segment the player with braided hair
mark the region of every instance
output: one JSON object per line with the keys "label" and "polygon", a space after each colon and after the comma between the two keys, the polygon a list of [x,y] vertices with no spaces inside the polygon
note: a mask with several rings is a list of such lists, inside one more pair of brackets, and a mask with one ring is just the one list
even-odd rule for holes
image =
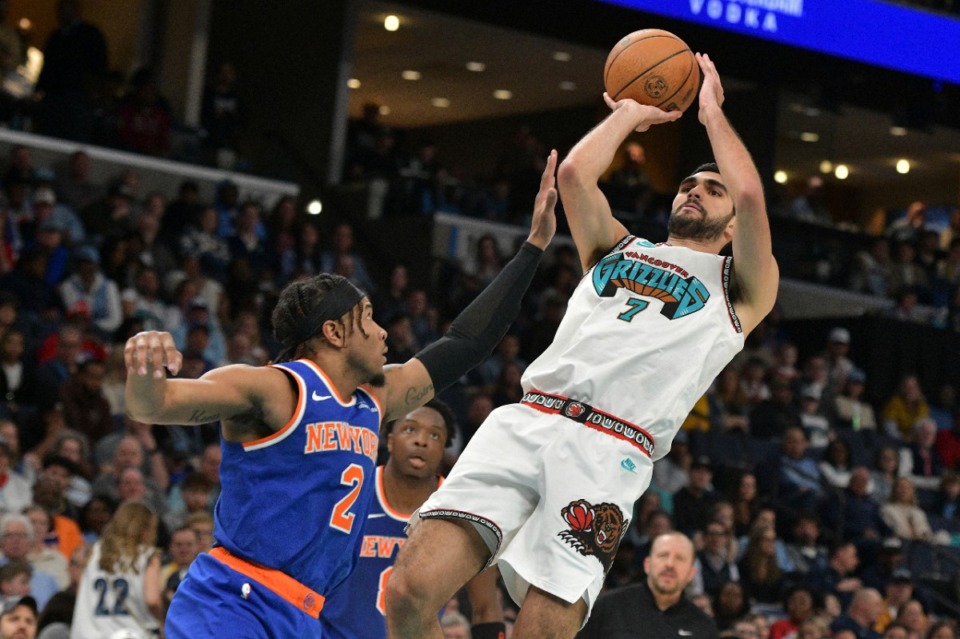
{"label": "player with braided hair", "polygon": [[374,489],[379,423],[407,415],[482,361],[499,341],[519,311],[521,299],[557,226],[554,215],[556,151],[549,156],[536,200],[528,240],[494,280],[454,321],[446,334],[404,364],[385,367],[386,333],[373,319],[369,298],[345,278],[325,274],[290,284],[283,290],[273,315],[276,336],[284,348],[275,364],[262,367],[231,365],[215,369],[196,380],[168,378],[165,369],[176,375],[183,361],[169,333],[147,332],[135,335],[125,344],[127,410],[135,419],[153,424],[192,425],[221,422],[221,494],[215,509],[215,548],[195,560],[173,599],[166,621],[167,639],[207,637],[317,637],[325,597],[349,575],[359,554],[360,533]]}

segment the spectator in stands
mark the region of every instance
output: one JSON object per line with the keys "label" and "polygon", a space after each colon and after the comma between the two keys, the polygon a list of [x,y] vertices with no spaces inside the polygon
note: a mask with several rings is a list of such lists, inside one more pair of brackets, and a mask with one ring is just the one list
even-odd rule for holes
{"label": "spectator in stands", "polygon": [[835,638],[840,631],[852,631],[857,639],[880,639],[880,634],[873,630],[873,626],[882,613],[883,607],[883,599],[878,591],[871,588],[865,588],[859,590],[855,593],[847,611],[830,624],[830,629]]}
{"label": "spectator in stands", "polygon": [[[881,507],[881,515],[884,521],[892,530],[897,537],[908,540],[929,541],[934,541],[934,534],[926,514],[922,509],[918,507],[915,491],[912,481],[906,477],[896,479],[889,501]],[[936,541],[949,543],[949,536],[944,532],[946,539],[941,535],[937,535]]]}
{"label": "spectator in stands", "polygon": [[271,268],[271,260],[266,241],[262,218],[262,208],[257,202],[247,201],[242,204],[234,220],[234,233],[226,238],[231,257],[235,266],[237,262],[243,262],[250,270],[254,285],[258,284],[263,273]]}
{"label": "spectator in stands", "polygon": [[60,434],[51,452],[44,456],[41,477],[53,477],[60,485],[60,491],[68,505],[58,506],[53,509],[55,513],[61,514],[69,510],[75,514],[90,500],[92,493],[89,477],[89,467],[88,456],[82,453],[89,447],[86,438],[76,431],[66,430]]}
{"label": "spectator in stands", "polygon": [[160,458],[158,451],[147,456],[136,438],[128,435],[123,438],[118,445],[114,457],[112,467],[109,471],[101,473],[95,480],[92,487],[94,495],[105,495],[120,503],[131,500],[142,500],[157,514],[162,516],[165,511],[164,487],[167,481],[166,468],[161,469],[155,464],[151,464],[150,469],[154,478],[148,479],[142,468],[147,458]]}
{"label": "spectator in stands", "polygon": [[28,242],[28,248],[37,248],[46,255],[46,268],[43,277],[47,284],[54,287],[58,286],[66,276],[67,267],[71,251],[64,245],[64,234],[62,225],[54,219],[45,219],[37,225],[36,237],[33,242]]}
{"label": "spectator in stands", "polygon": [[793,565],[795,573],[805,575],[811,572],[823,571],[827,568],[828,560],[827,548],[822,543],[820,518],[814,513],[802,512],[797,517],[793,527],[793,540],[785,545],[786,553]]}
{"label": "spectator in stands", "polygon": [[44,322],[49,323],[53,320],[59,320],[62,303],[55,287],[44,280],[48,259],[46,253],[38,247],[24,249],[14,270],[0,277],[0,290],[10,293],[18,300],[18,310],[27,326],[36,326]]}
{"label": "spectator in stands", "polygon": [[913,598],[913,590],[912,576],[909,570],[899,569],[894,572],[883,588],[885,594],[883,602],[883,610],[874,625],[874,630],[884,633],[891,624],[900,624],[895,620],[902,606]]}
{"label": "spectator in stands", "polygon": [[794,637],[799,637],[799,628],[806,621],[814,617],[818,606],[816,593],[808,586],[799,584],[791,587],[786,591],[783,600],[783,607],[787,613],[787,617],[773,623],[770,628],[769,639],[784,639]]}
{"label": "spectator in stands", "polygon": [[939,456],[944,468],[954,470],[960,470],[960,429],[960,408],[956,408],[952,414],[952,428],[945,430],[939,430],[936,437],[934,448]]}
{"label": "spectator in stands", "polygon": [[674,525],[677,530],[691,536],[704,529],[709,521],[711,507],[720,500],[720,496],[714,489],[712,483],[713,474],[709,458],[701,457],[694,460],[690,468],[690,482],[674,494],[673,498],[674,508]]}
{"label": "spectator in stands", "polygon": [[901,455],[897,448],[890,446],[882,446],[876,450],[874,468],[870,472],[871,495],[876,502],[882,504],[888,501],[896,480],[903,475],[900,468]]}
{"label": "spectator in stands", "polygon": [[957,622],[953,619],[946,619],[932,623],[927,632],[925,639],[958,639]]}
{"label": "spectator in stands", "polygon": [[681,430],[675,437],[671,448],[667,455],[659,460],[654,466],[653,477],[653,484],[672,495],[689,483],[689,471],[693,458],[690,452],[687,433]]}
{"label": "spectator in stands", "polygon": [[142,66],[134,72],[130,80],[130,90],[120,102],[118,128],[120,141],[125,149],[143,154],[164,157],[168,155],[170,150],[170,136],[173,120],[172,110],[167,100],[159,93],[153,70]]}
{"label": "spectator in stands", "polygon": [[444,613],[441,618],[440,623],[443,639],[470,639],[471,633],[471,625],[469,621],[463,614],[452,610]]}
{"label": "spectator in stands", "polygon": [[41,610],[48,601],[59,589],[56,578],[48,573],[35,567],[29,559],[28,555],[34,540],[34,529],[30,519],[20,513],[7,513],[0,517],[0,552],[4,555],[0,559],[0,566],[17,561],[23,561],[31,565],[32,573],[30,579],[30,591],[37,601],[38,606]]}
{"label": "spectator in stands", "polygon": [[743,472],[739,477],[735,486],[735,491],[731,499],[734,511],[735,533],[738,537],[746,535],[750,526],[755,519],[761,507],[761,502],[758,491],[756,476],[751,472]]}
{"label": "spectator in stands", "polygon": [[380,325],[384,325],[392,315],[398,312],[406,311],[406,297],[408,290],[409,280],[407,267],[403,264],[396,264],[391,268],[387,281],[387,286],[381,287],[373,296],[373,303],[375,319]]}
{"label": "spectator in stands", "polygon": [[213,516],[208,512],[198,512],[190,515],[186,518],[185,523],[190,528],[197,534],[199,542],[199,552],[207,552],[212,548],[214,541],[213,533],[214,529],[214,525]]}
{"label": "spectator in stands", "polygon": [[762,402],[751,412],[749,419],[751,436],[758,439],[773,439],[783,437],[790,428],[802,428],[800,412],[793,400],[794,394],[791,385],[787,380],[776,377],[771,382],[771,398]]}
{"label": "spectator in stands", "polygon": [[955,521],[960,520],[960,476],[952,471],[947,471],[941,479],[939,490],[935,499],[931,513],[942,518]]}
{"label": "spectator in stands", "polygon": [[926,220],[926,207],[923,202],[915,201],[910,204],[907,208],[904,216],[897,219],[892,222],[885,231],[885,235],[890,238],[895,242],[902,243],[915,243],[919,238],[925,228]]}
{"label": "spectator in stands", "polygon": [[413,332],[410,315],[403,313],[397,313],[392,316],[387,325],[387,362],[399,364],[406,361],[422,348]]}
{"label": "spectator in stands", "polygon": [[41,134],[85,142],[92,141],[94,118],[94,103],[101,89],[101,83],[107,69],[107,43],[102,33],[96,26],[83,21],[78,0],[60,0],[57,5],[58,29],[51,34],[44,49],[44,61],[34,94],[40,101],[36,116],[37,131]]}
{"label": "spectator in stands", "polygon": [[891,292],[894,265],[890,255],[890,241],[886,238],[876,238],[871,243],[868,251],[859,251],[855,256],[855,262],[849,285],[851,290],[883,297],[887,297]]}
{"label": "spectator in stands", "polygon": [[29,382],[33,379],[35,366],[32,359],[25,354],[25,337],[23,331],[15,327],[9,327],[0,334],[0,398],[2,398],[2,415],[11,419],[18,423],[24,423],[35,409],[33,391]]}
{"label": "spectator in stands", "polygon": [[52,185],[54,178],[53,172],[45,169],[44,178],[35,180],[31,200],[33,204],[34,221],[38,223],[46,219],[53,220],[61,228],[63,235],[63,243],[68,246],[72,246],[84,243],[86,239],[86,231],[81,220],[72,208],[57,200],[56,194]]}
{"label": "spectator in stands", "polygon": [[824,180],[819,176],[815,175],[808,178],[800,195],[791,200],[787,208],[787,213],[789,217],[805,222],[829,227],[833,227],[833,217],[826,205],[824,199]]}
{"label": "spectator in stands", "polygon": [[745,361],[741,374],[741,387],[746,398],[747,408],[751,410],[762,401],[769,399],[771,395],[769,386],[767,382],[767,375],[770,365],[760,356],[751,356]]}
{"label": "spectator in stands", "polygon": [[[194,296],[189,299],[184,310],[182,322],[169,328],[180,351],[193,350],[198,350],[203,353],[204,359],[213,365],[219,365],[226,359],[226,348],[225,339],[220,328],[212,319],[213,315],[205,298],[198,296]],[[188,337],[192,331],[199,327],[206,329],[207,338],[205,344],[201,345],[189,343]]]}
{"label": "spectator in stands", "polygon": [[745,593],[743,584],[738,581],[729,581],[721,586],[714,605],[714,619],[718,628],[721,632],[732,627],[735,621],[743,618],[750,608],[750,603]]}
{"label": "spectator in stands", "polygon": [[237,75],[236,68],[231,62],[223,62],[219,65],[216,80],[205,88],[202,101],[201,116],[201,124],[205,132],[204,145],[208,152],[207,161],[221,169],[233,170],[235,163],[242,123],[242,112],[240,98],[237,86]]}
{"label": "spectator in stands", "polygon": [[78,523],[80,524],[85,543],[92,543],[99,539],[103,529],[112,517],[119,505],[117,500],[107,495],[100,495],[94,494],[91,499],[81,511]]}
{"label": "spectator in stands", "polygon": [[125,318],[137,317],[143,320],[145,330],[166,330],[164,321],[167,315],[167,307],[160,297],[160,282],[158,272],[153,267],[143,265],[135,278],[134,286],[126,289],[121,294],[121,301]]}
{"label": "spectator in stands", "polygon": [[79,213],[105,195],[102,186],[91,181],[89,176],[90,168],[90,157],[84,150],[77,150],[69,156],[66,176],[56,183],[56,190],[60,199],[73,210]]}
{"label": "spectator in stands", "polygon": [[712,521],[706,526],[704,541],[704,548],[697,553],[697,562],[696,573],[694,578],[695,590],[699,592],[705,592],[712,598],[716,598],[723,584],[729,581],[740,581],[739,566],[729,557],[729,543],[731,539],[730,531],[721,523],[717,521]]}
{"label": "spectator in stands", "polygon": [[910,639],[924,639],[929,619],[924,608],[922,603],[916,600],[910,600],[901,606],[896,617],[896,622],[905,626],[908,630]]}
{"label": "spectator in stands", "polygon": [[908,289],[916,289],[919,293],[922,300],[930,284],[927,274],[916,261],[916,247],[914,243],[905,241],[897,244],[892,272],[890,295],[895,296]]}
{"label": "spectator in stands", "polygon": [[824,451],[822,460],[818,463],[824,481],[833,488],[846,488],[849,483],[851,472],[851,449],[845,440],[837,438],[829,442]]}
{"label": "spectator in stands", "polygon": [[827,362],[829,383],[836,392],[843,386],[847,376],[856,366],[848,356],[850,348],[851,335],[848,329],[841,327],[835,327],[829,332],[825,354]]}
{"label": "spectator in stands", "polygon": [[762,603],[773,603],[780,600],[783,589],[783,573],[777,560],[777,534],[774,529],[760,526],[751,531],[751,535],[739,564],[740,570],[740,581],[751,601]]}
{"label": "spectator in stands", "polygon": [[105,277],[99,268],[100,254],[93,246],[85,245],[75,249],[73,255],[75,267],[73,273],[58,288],[64,306],[68,312],[75,311],[88,313],[101,338],[107,338],[118,328],[123,318],[119,290],[116,283]]}
{"label": "spectator in stands", "polygon": [[854,592],[862,588],[862,581],[854,575],[859,563],[859,558],[856,546],[851,541],[835,544],[831,549],[826,569],[812,567],[807,576],[807,581],[818,593],[834,593],[840,598],[841,602],[849,603]]}
{"label": "spectator in stands", "polygon": [[30,485],[26,479],[12,468],[12,464],[15,460],[13,450],[6,439],[1,439],[0,444],[0,512],[13,513],[19,513],[32,502],[32,491]]}
{"label": "spectator in stands", "polygon": [[492,281],[501,270],[505,262],[496,239],[492,234],[486,234],[478,238],[474,253],[470,261],[463,266],[464,271],[469,275],[476,278],[482,287]]}
{"label": "spectator in stands", "polygon": [[87,357],[78,364],[77,370],[64,381],[60,391],[68,424],[88,438],[91,443],[95,443],[114,431],[114,423],[111,413],[109,403],[101,391],[106,369],[104,362]]}
{"label": "spectator in stands", "polygon": [[501,340],[497,347],[496,351],[469,374],[470,381],[475,384],[484,387],[490,392],[500,377],[503,370],[506,366],[512,364],[518,367],[521,372],[526,368],[527,362],[520,357],[520,337],[515,333],[507,333]]}
{"label": "spectator in stands", "polygon": [[808,453],[808,441],[804,430],[798,426],[788,428],[783,436],[782,451],[779,457],[778,479],[776,495],[785,504],[796,511],[817,511],[824,496],[824,489],[822,483],[822,474],[816,461]]}
{"label": "spectator in stands", "polygon": [[354,278],[362,290],[370,294],[374,293],[376,288],[363,259],[354,249],[354,234],[352,226],[347,223],[343,222],[336,225],[332,231],[330,240],[331,248],[322,252],[321,257],[321,271],[326,272],[333,272],[337,257],[343,255],[350,255],[353,259]]}
{"label": "spectator in stands", "polygon": [[172,530],[168,550],[170,561],[161,568],[160,575],[160,583],[162,588],[165,610],[169,605],[176,591],[186,574],[189,567],[199,552],[199,540],[195,531],[185,525]]}
{"label": "spectator in stands", "polygon": [[895,394],[888,399],[882,411],[882,417],[885,431],[889,434],[909,442],[912,438],[914,425],[919,418],[929,416],[929,406],[920,386],[919,380],[914,374],[907,374],[902,377]]}
{"label": "spectator in stands", "polygon": [[53,525],[52,514],[43,507],[36,505],[32,505],[26,509],[24,513],[32,523],[34,532],[30,548],[27,555],[32,566],[46,572],[55,578],[61,590],[69,585],[68,564],[65,556],[47,544],[46,540],[53,532]]}
{"label": "spectator in stands", "polygon": [[905,474],[910,475],[915,486],[927,490],[933,490],[938,486],[939,480],[944,468],[938,453],[934,446],[936,440],[937,430],[935,422],[930,417],[924,417],[917,420],[913,430],[913,440],[909,447],[911,455],[906,457]]}
{"label": "spectator in stands", "polygon": [[872,406],[863,400],[866,380],[866,374],[862,369],[854,368],[847,373],[840,393],[835,397],[832,415],[834,423],[839,428],[849,428],[855,431],[862,429],[875,430],[877,425],[876,420]]}
{"label": "spectator in stands", "polygon": [[187,226],[184,234],[180,237],[179,248],[182,255],[195,256],[215,278],[221,279],[226,275],[231,257],[230,248],[226,240],[217,232],[218,216],[216,209],[212,207],[205,207],[196,210],[196,215]]}
{"label": "spectator in stands", "polygon": [[831,493],[823,508],[823,519],[836,531],[842,524],[842,539],[858,539],[862,542],[876,542],[891,532],[880,515],[880,506],[869,496],[869,470],[862,466],[853,468],[847,488],[841,492]]}
{"label": "spectator in stands", "polygon": [[624,146],[622,151],[623,155],[621,164],[610,174],[608,182],[603,186],[612,208],[618,210],[631,213],[645,213],[654,195],[646,168],[646,158],[644,146],[635,141],[628,141]]}
{"label": "spectator in stands", "polygon": [[800,394],[801,424],[808,437],[811,448],[822,451],[830,443],[833,432],[830,421],[821,411],[821,398],[824,392],[820,387],[814,384],[808,384],[803,387]]}
{"label": "spectator in stands", "polygon": [[60,328],[55,357],[37,367],[35,376],[31,383],[35,397],[39,408],[44,409],[51,407],[60,400],[60,387],[66,379],[77,372],[83,339],[83,333],[76,325],[65,324]]}
{"label": "spectator in stands", "polygon": [[725,431],[734,429],[744,432],[749,432],[748,412],[750,407],[748,403],[747,395],[741,383],[740,370],[734,365],[728,365],[719,374],[707,394],[712,429],[719,431]]}
{"label": "spectator in stands", "polygon": [[295,278],[315,275],[321,272],[320,232],[317,224],[309,220],[301,222],[290,246],[278,252],[275,246],[272,250],[278,254],[279,263],[277,269],[281,282],[285,283]]}

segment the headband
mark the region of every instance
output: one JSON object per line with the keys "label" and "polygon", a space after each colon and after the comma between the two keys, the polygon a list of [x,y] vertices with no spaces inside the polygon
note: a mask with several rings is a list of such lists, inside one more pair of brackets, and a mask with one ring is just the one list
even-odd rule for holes
{"label": "headband", "polygon": [[366,294],[345,278],[338,281],[324,296],[305,319],[300,331],[291,336],[283,345],[289,349],[293,348],[313,337],[320,332],[324,322],[331,320],[337,320],[358,304]]}

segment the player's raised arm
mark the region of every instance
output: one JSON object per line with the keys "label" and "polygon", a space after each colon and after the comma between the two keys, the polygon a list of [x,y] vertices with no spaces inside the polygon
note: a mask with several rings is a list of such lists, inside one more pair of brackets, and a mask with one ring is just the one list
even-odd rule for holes
{"label": "player's raised arm", "polygon": [[642,105],[631,99],[626,99],[615,102],[605,93],[603,98],[612,110],[611,114],[579,141],[560,165],[558,176],[560,191],[571,233],[578,250],[583,270],[586,271],[627,234],[626,228],[614,218],[610,207],[598,184],[599,179],[610,166],[618,149],[632,131],[646,131],[651,125],[677,120],[682,112],[667,112],[655,107]]}
{"label": "player's raised arm", "polygon": [[732,244],[735,274],[743,299],[737,303],[737,312],[745,332],[749,333],[771,310],[776,300],[779,278],[778,266],[773,256],[771,234],[760,175],[747,149],[723,113],[723,88],[715,66],[707,55],[697,53],[696,57],[704,76],[699,98],[699,119],[706,129],[717,165],[727,190],[734,203],[736,215]]}
{"label": "player's raised arm", "polygon": [[[139,333],[128,340],[123,351],[128,372],[125,391],[127,413],[136,420],[147,423],[173,425],[199,425],[246,416],[254,417],[268,424],[275,422],[281,425],[292,413],[293,396],[285,375],[279,371],[267,368],[235,365],[214,369],[199,379],[167,379],[165,369],[176,375],[182,364],[182,357],[169,333],[152,331]],[[229,439],[232,432],[225,422],[225,433]],[[285,400],[287,404],[285,408],[277,404]]]}
{"label": "player's raised arm", "polygon": [[556,230],[555,206],[557,199],[555,184],[557,153],[554,149],[548,158],[535,202],[531,227],[527,240],[516,255],[470,305],[457,316],[444,336],[418,353],[406,363],[386,370],[385,401],[386,419],[396,418],[425,403],[439,392],[451,385],[490,354],[519,313],[521,301],[535,273],[544,249],[548,246]]}

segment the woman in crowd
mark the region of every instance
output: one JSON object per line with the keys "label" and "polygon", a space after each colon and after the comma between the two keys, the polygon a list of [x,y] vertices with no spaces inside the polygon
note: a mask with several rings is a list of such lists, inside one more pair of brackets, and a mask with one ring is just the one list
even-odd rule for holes
{"label": "woman in crowd", "polygon": [[128,630],[134,637],[155,637],[160,631],[163,615],[159,580],[160,558],[155,547],[158,519],[143,503],[131,502],[121,506],[106,527],[100,540],[94,544],[88,563],[82,575],[70,633],[73,639],[101,639],[119,631]]}

